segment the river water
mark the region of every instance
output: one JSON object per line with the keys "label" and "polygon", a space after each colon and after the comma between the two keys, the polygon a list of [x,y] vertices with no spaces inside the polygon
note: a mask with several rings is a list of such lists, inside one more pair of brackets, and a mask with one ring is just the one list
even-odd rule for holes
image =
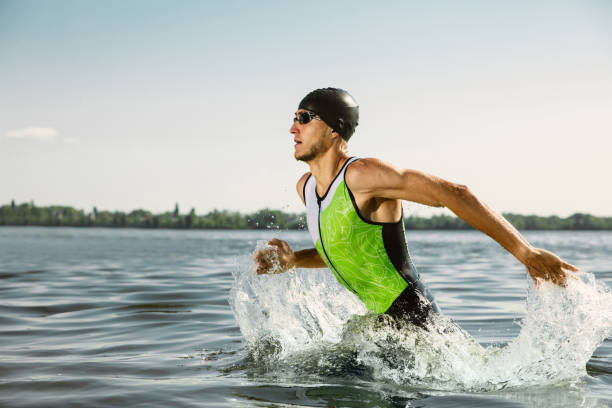
{"label": "river water", "polygon": [[582,269],[565,290],[547,284],[535,291],[522,266],[487,237],[474,231],[407,231],[407,238],[413,259],[444,313],[426,329],[404,326],[367,314],[362,304],[338,284],[328,270],[298,270],[279,275],[255,276],[252,269],[251,253],[272,237],[284,238],[295,248],[311,247],[308,234],[302,231],[199,231],[2,227],[0,233],[0,406],[13,407],[157,407],[612,407],[612,274],[612,232],[528,232],[524,235],[536,246],[547,248]]}

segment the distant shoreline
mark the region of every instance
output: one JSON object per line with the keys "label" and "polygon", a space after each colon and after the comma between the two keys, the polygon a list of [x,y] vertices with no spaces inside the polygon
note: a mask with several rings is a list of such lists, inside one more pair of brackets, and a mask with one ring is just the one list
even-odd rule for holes
{"label": "distant shoreline", "polygon": [[[98,210],[95,206],[90,213],[68,206],[52,206],[38,207],[33,202],[17,204],[13,201],[9,204],[0,206],[0,226],[90,227],[161,229],[171,229],[262,230],[273,229],[306,230],[305,213],[287,213],[280,210],[264,209],[248,214],[223,210],[215,210],[203,215],[196,215],[194,208],[185,214],[181,214],[177,203],[173,211],[156,214],[146,210],[139,209],[128,212]],[[504,213],[504,217],[519,230],[612,230],[612,217],[599,217],[579,212],[568,217],[525,215]],[[446,215],[436,215],[429,217],[419,217],[411,216],[403,218],[406,230],[467,230],[474,229],[458,217]]]}

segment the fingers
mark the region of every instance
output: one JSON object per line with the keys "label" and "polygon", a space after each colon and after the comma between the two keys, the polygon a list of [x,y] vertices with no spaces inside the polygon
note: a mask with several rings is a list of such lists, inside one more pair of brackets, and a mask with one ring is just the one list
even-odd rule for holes
{"label": "fingers", "polygon": [[276,238],[275,238],[267,242],[269,245],[274,246],[288,253],[291,249],[287,242]]}
{"label": "fingers", "polygon": [[555,277],[552,282],[562,287],[567,287],[567,283],[566,274],[563,270],[559,274],[555,275]]}
{"label": "fingers", "polygon": [[253,258],[256,265],[256,273],[259,275],[268,273],[271,267],[267,254],[265,250],[259,250],[255,252]]}
{"label": "fingers", "polygon": [[579,268],[573,265],[568,263],[564,263],[563,268],[567,270],[570,273],[566,273],[566,277],[569,277],[575,280],[579,280],[579,279],[575,274],[580,272]]}
{"label": "fingers", "polygon": [[256,271],[257,275],[266,274],[270,268],[270,265],[267,259],[263,256],[262,252],[257,252],[254,257],[256,265]]}
{"label": "fingers", "polygon": [[558,285],[562,287],[566,287],[567,286],[566,279],[566,272],[561,268],[549,268],[549,272],[548,275],[553,283]]}
{"label": "fingers", "polygon": [[551,281],[556,284],[563,287],[567,287],[567,280],[568,276],[576,280],[579,280],[578,277],[574,276],[573,273],[580,273],[579,268],[573,265],[563,261],[561,261],[561,266],[559,270],[555,270]]}
{"label": "fingers", "polygon": [[267,244],[279,247],[285,242],[279,239],[275,238],[267,242],[269,243]]}
{"label": "fingers", "polygon": [[257,259],[256,272],[258,275],[267,274],[272,270],[273,266],[269,259],[265,258],[262,258],[258,260]]}
{"label": "fingers", "polygon": [[567,287],[566,272],[559,268],[530,268],[529,273],[534,281],[536,289],[540,289],[542,283],[548,281],[559,286],[563,287]]}
{"label": "fingers", "polygon": [[567,277],[570,276],[575,279],[578,279],[571,274],[574,273],[579,272],[579,269],[575,266],[564,261],[554,254],[548,251],[539,248],[535,257],[530,258],[526,264],[528,271],[536,283],[536,288],[540,288],[542,283],[546,281],[549,281],[561,287],[567,287]]}
{"label": "fingers", "polygon": [[561,287],[567,287],[567,282],[565,274],[548,274],[541,277],[533,277],[536,289],[540,289],[543,282],[549,281]]}
{"label": "fingers", "polygon": [[271,247],[266,248],[256,251],[254,255],[254,259],[256,266],[255,272],[259,275],[268,274],[273,270],[274,266],[274,259],[282,252],[289,248],[288,244],[284,241],[275,238],[267,242]]}
{"label": "fingers", "polygon": [[561,266],[565,269],[567,269],[573,272],[580,272],[579,268],[573,265],[566,262],[563,262],[563,266]]}
{"label": "fingers", "polygon": [[539,290],[541,285],[541,281],[540,278],[534,278],[535,286],[536,290]]}

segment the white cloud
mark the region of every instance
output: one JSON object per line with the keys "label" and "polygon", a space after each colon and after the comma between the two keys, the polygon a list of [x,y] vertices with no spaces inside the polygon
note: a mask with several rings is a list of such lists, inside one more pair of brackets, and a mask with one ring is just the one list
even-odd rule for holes
{"label": "white cloud", "polygon": [[7,138],[23,139],[38,140],[50,140],[55,138],[59,133],[56,129],[48,127],[28,127],[26,128],[9,131],[5,134]]}

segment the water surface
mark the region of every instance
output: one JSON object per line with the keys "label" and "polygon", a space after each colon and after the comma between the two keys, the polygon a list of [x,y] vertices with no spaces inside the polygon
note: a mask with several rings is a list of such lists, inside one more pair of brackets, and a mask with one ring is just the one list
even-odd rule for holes
{"label": "water surface", "polygon": [[[414,261],[442,309],[461,329],[434,335],[392,329],[367,315],[360,304],[338,285],[326,270],[300,270],[281,275],[253,277],[250,256],[259,242],[278,235],[298,249],[310,246],[307,232],[267,231],[191,231],[2,227],[0,231],[0,405],[13,407],[68,406],[143,406],[278,407],[283,406],[412,407],[491,406],[510,407],[589,407],[612,406],[612,356],[610,296],[600,284],[612,285],[612,232],[530,232],[525,235],[534,244],[551,250],[582,269],[584,277],[566,291],[557,288],[531,289],[522,266],[487,237],[472,231],[408,231],[407,236]],[[551,356],[544,361],[532,360],[538,356]]]}

